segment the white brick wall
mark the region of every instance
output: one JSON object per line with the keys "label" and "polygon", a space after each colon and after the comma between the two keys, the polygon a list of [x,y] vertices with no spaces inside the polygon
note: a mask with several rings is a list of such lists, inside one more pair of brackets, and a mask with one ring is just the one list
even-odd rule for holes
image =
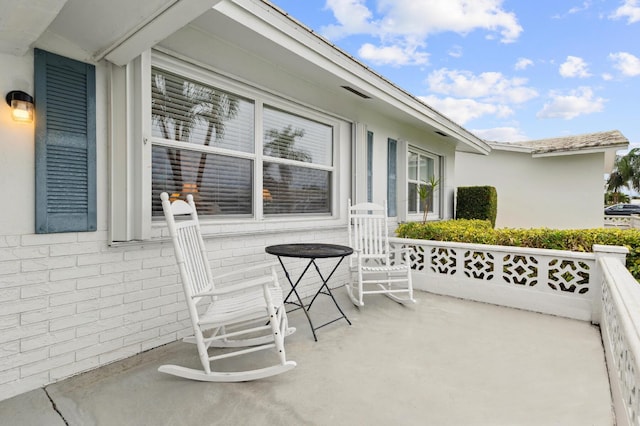
{"label": "white brick wall", "polygon": [[[179,339],[189,334],[189,323],[172,248],[169,242],[108,246],[106,232],[36,235],[0,236],[0,401],[65,378]],[[264,252],[264,247],[271,244],[305,242],[321,242],[346,244],[346,230],[339,227],[331,230],[301,231],[231,237],[210,237],[206,242],[214,274],[230,271],[242,265],[276,259]],[[303,281],[301,289],[304,294],[310,295],[318,285],[317,273],[312,268]],[[297,278],[306,264],[305,260],[283,259],[293,278]],[[331,281],[332,287],[344,284],[348,278],[346,259]],[[334,260],[319,260],[321,269],[330,273]],[[281,285],[289,288],[284,274],[280,271]]]}

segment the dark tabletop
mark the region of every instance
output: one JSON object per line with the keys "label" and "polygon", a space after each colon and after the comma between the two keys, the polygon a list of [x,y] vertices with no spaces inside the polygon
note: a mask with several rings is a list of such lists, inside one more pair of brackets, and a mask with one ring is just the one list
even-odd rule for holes
{"label": "dark tabletop", "polygon": [[286,257],[307,258],[320,258],[343,257],[353,253],[353,249],[347,246],[319,243],[299,243],[295,244],[285,244],[269,246],[265,248],[266,252],[273,255]]}

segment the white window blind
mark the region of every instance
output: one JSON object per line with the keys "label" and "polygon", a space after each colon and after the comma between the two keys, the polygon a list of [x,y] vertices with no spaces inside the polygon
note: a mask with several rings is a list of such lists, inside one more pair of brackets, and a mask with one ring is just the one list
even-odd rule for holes
{"label": "white window blind", "polygon": [[[166,190],[173,199],[186,198],[186,194],[193,194],[201,215],[251,215],[253,211],[252,197],[253,189],[253,161],[240,153],[254,153],[254,102],[209,86],[153,67],[152,72],[152,134],[154,138],[152,153],[152,212],[154,216],[163,215],[159,195]],[[219,152],[226,149],[224,155]]]}
{"label": "white window blind", "polygon": [[265,156],[263,167],[263,209],[265,214],[280,214],[331,213],[331,180],[333,152],[333,127],[273,108],[265,106],[263,114],[264,132],[263,152]]}
{"label": "white window blind", "polygon": [[[200,215],[253,217],[261,212],[256,210],[256,202],[262,202],[262,215],[331,214],[334,179],[334,126],[270,106],[264,105],[262,101],[233,94],[213,86],[184,77],[157,67],[152,67],[152,215],[162,216],[159,193],[167,191],[173,199],[184,198],[193,193]],[[262,135],[256,135],[256,117],[262,117]],[[254,196],[259,194],[263,200],[255,200]],[[261,156],[255,154],[259,149]]]}

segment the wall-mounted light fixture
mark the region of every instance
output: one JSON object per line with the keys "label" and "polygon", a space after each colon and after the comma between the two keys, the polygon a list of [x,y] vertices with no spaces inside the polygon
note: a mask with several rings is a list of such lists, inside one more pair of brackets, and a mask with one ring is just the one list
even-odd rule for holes
{"label": "wall-mounted light fixture", "polygon": [[34,101],[33,97],[22,91],[10,91],[6,96],[6,102],[10,105],[12,113],[12,117],[14,121],[25,122],[32,122],[34,115]]}

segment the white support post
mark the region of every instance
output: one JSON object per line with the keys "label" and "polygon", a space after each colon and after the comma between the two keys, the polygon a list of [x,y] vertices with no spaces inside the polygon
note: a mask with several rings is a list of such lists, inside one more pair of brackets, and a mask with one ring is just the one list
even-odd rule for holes
{"label": "white support post", "polygon": [[619,259],[622,264],[624,265],[626,261],[626,256],[629,251],[626,247],[620,246],[598,245],[593,245],[593,251],[596,256],[595,269],[591,275],[591,287],[593,291],[592,300],[592,317],[591,322],[594,324],[600,324],[602,317],[602,295],[603,275],[600,260],[605,257],[611,257]]}

